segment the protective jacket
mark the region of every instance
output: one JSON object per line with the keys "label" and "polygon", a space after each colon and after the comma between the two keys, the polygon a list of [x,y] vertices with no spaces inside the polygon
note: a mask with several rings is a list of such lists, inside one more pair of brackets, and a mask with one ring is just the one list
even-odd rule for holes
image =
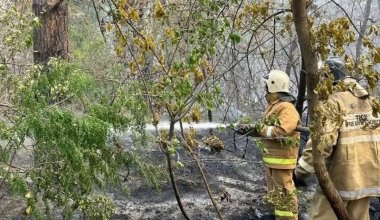
{"label": "protective jacket", "polygon": [[295,131],[296,127],[300,124],[300,116],[292,103],[280,100],[280,99],[277,93],[271,93],[267,95],[268,106],[264,114],[264,126],[260,132],[261,136],[268,138],[262,140],[264,149],[263,152],[263,162],[267,167],[277,169],[294,169],[297,163],[298,149],[298,145],[300,137],[299,133]]}
{"label": "protective jacket", "polygon": [[[331,179],[343,200],[355,200],[366,197],[376,197],[380,196],[380,127],[380,118],[375,118],[372,114],[372,99],[364,89],[353,79],[345,79],[344,82],[348,85],[350,89],[346,91],[333,93],[329,98],[327,103],[336,108],[343,114],[343,123],[337,127],[335,123],[328,120],[324,126],[320,145],[318,147],[326,158],[326,163]],[[296,176],[305,176],[310,173],[314,173],[311,143],[309,140],[306,148],[303,152],[296,170]]]}

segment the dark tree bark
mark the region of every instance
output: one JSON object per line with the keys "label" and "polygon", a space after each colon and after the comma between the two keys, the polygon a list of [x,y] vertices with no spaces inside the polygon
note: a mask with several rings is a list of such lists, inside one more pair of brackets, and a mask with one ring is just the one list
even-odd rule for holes
{"label": "dark tree bark", "polygon": [[321,188],[326,196],[338,219],[343,220],[349,219],[348,213],[343,204],[342,200],[334,186],[330,178],[326,168],[325,159],[317,147],[319,143],[321,127],[314,110],[318,103],[318,98],[314,91],[319,80],[317,73],[318,70],[316,54],[313,52],[312,47],[307,19],[306,0],[292,0],[292,8],[294,21],[302,56],[305,62],[306,79],[307,83],[308,107],[309,114],[311,117],[312,121],[315,125],[316,132],[311,134],[313,146],[313,165]]}
{"label": "dark tree bark", "polygon": [[58,57],[64,59],[69,59],[68,31],[68,7],[67,3],[63,0],[33,0],[33,11],[36,16],[40,18],[41,26],[36,28],[33,33],[33,37],[34,63],[39,64],[44,63],[51,57]]}
{"label": "dark tree bark", "polygon": [[303,108],[305,99],[306,85],[306,79],[305,66],[305,62],[303,58],[302,59],[302,65],[301,67],[299,80],[298,93],[296,103],[295,105],[298,112],[301,118],[302,118]]}

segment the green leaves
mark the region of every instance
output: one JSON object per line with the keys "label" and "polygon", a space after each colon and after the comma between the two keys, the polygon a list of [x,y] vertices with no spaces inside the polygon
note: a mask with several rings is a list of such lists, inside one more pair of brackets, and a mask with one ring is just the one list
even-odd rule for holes
{"label": "green leaves", "polygon": [[38,66],[34,66],[22,80],[18,82],[17,94],[20,98],[14,100],[14,104],[24,107],[30,111],[36,111],[41,107],[46,107],[49,105],[56,103],[61,103],[69,100],[75,97],[80,97],[93,88],[93,82],[90,76],[84,73],[74,65],[52,58],[46,67]]}
{"label": "green leaves", "polygon": [[100,219],[107,220],[111,219],[112,215],[116,210],[114,205],[111,199],[107,197],[103,196],[94,196],[92,197],[87,197],[83,199],[79,202],[79,207],[85,214],[85,215],[91,219]]}
{"label": "green leaves", "polygon": [[176,89],[178,97],[179,98],[185,98],[191,95],[192,91],[192,82],[191,84],[190,80],[181,80],[178,85]]}
{"label": "green leaves", "polygon": [[10,190],[13,195],[19,195],[24,196],[28,191],[28,187],[25,179],[23,178],[18,174],[11,171],[10,177],[9,180],[9,186]]}
{"label": "green leaves", "polygon": [[92,193],[95,185],[103,187],[107,184],[119,182],[117,171],[129,160],[129,155],[125,152],[120,150],[109,141],[111,125],[95,117],[89,115],[79,116],[72,112],[55,107],[51,107],[42,112],[27,116],[25,122],[28,126],[30,136],[36,141],[35,152],[35,168],[31,172],[31,178],[35,182],[37,191],[45,198],[58,202],[58,206],[64,204],[71,198],[76,203],[82,200],[82,195],[85,196]]}
{"label": "green leaves", "polygon": [[32,35],[33,27],[39,25],[39,19],[35,17],[30,13],[20,13],[15,6],[9,8],[6,10],[0,9],[0,25],[2,32],[0,37],[0,41],[6,45],[6,51],[1,51],[1,53],[8,53],[1,56],[3,57],[6,55],[13,56],[17,53],[21,52],[28,48],[32,45]]}
{"label": "green leaves", "polygon": [[[20,175],[16,172],[11,173],[12,191],[18,195],[23,195],[27,192],[40,196],[45,200],[49,200],[58,206],[65,207],[66,216],[70,217],[72,210],[77,209],[81,201],[83,202],[82,210],[90,216],[96,216],[105,219],[109,217],[113,210],[108,200],[100,198],[88,199],[95,187],[101,188],[106,186],[120,184],[121,180],[118,173],[124,166],[132,164],[134,156],[122,149],[119,143],[114,140],[116,135],[113,129],[142,128],[146,117],[146,102],[140,97],[141,93],[138,86],[131,84],[126,88],[117,90],[110,101],[107,87],[96,91],[94,78],[74,65],[57,59],[51,59],[46,66],[33,66],[23,77],[18,80],[12,101],[13,107],[17,112],[11,123],[5,121],[0,123],[0,135],[9,139],[8,148],[1,148],[0,155],[1,162],[8,163],[10,152],[17,150],[27,136],[32,142],[34,147],[33,154],[33,167],[27,171],[28,176]],[[37,215],[39,211],[34,205],[28,203],[28,209],[31,215]],[[34,186],[29,189],[26,183],[26,177],[30,178]],[[95,203],[103,207],[97,212],[93,210]],[[145,169],[146,164],[142,164],[138,169]],[[1,175],[6,174],[5,170],[1,169]]]}
{"label": "green leaves", "polygon": [[298,147],[299,145],[299,139],[291,137],[287,137],[284,139],[285,145],[286,147],[291,148]]}
{"label": "green leaves", "polygon": [[230,36],[231,42],[234,44],[238,44],[241,40],[241,36],[239,34],[235,33],[231,33]]}

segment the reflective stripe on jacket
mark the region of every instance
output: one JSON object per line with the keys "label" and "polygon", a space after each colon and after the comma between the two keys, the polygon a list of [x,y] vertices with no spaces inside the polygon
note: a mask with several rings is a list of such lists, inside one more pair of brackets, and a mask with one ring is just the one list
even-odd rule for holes
{"label": "reflective stripe on jacket", "polygon": [[[327,129],[323,136],[329,137],[329,141],[325,143],[321,142],[320,148],[327,159],[327,164],[330,177],[343,200],[354,200],[366,197],[376,197],[380,196],[380,127],[376,129],[380,124],[380,118],[375,118],[372,114],[372,106],[371,99],[366,96],[360,97],[356,97],[352,91],[333,93],[329,98],[328,102],[338,107],[339,110],[345,113],[343,123],[338,130]],[[309,142],[301,157],[298,168],[302,168],[302,172],[313,172],[314,170],[310,168],[313,163],[312,158],[311,142]],[[328,122],[324,127],[333,127]]]}
{"label": "reflective stripe on jacket", "polygon": [[275,216],[278,217],[282,218],[287,217],[293,217],[297,216],[297,214],[290,211],[286,211],[275,209]]}
{"label": "reflective stripe on jacket", "polygon": [[[274,139],[265,139],[262,141],[264,145],[265,149],[263,153],[263,161],[266,166],[270,168],[281,169],[293,169],[296,167],[298,152],[298,144],[300,137],[299,133],[295,131],[296,127],[300,124],[300,117],[293,104],[289,102],[285,102],[280,100],[276,94],[269,94],[269,97],[267,98],[268,106],[264,114],[264,121],[270,117],[274,117],[278,118],[279,125],[264,125],[264,126],[260,133],[263,137],[270,138]],[[294,144],[291,146],[287,146],[284,139],[278,139],[282,137],[294,139]]]}

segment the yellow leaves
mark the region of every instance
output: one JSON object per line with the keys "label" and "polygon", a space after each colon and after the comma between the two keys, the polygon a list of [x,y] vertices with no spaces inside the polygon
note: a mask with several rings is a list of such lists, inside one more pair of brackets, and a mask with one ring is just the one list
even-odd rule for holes
{"label": "yellow leaves", "polygon": [[327,100],[328,96],[332,93],[333,89],[333,78],[331,74],[327,74],[329,70],[328,71],[327,67],[323,67],[322,72],[324,75],[328,75],[328,78],[326,78],[319,83],[318,84],[314,91],[318,96],[320,100]]}
{"label": "yellow leaves", "polygon": [[268,16],[270,1],[268,0],[268,1],[252,3],[247,3],[244,7],[244,11],[236,16],[236,18],[234,22],[234,26],[238,29],[240,29],[246,23],[251,23],[252,21],[256,22],[258,21],[254,21],[259,19],[259,18],[263,19]]}
{"label": "yellow leaves", "polygon": [[201,118],[201,111],[199,106],[194,106],[191,111],[191,118],[193,122],[199,123]]}
{"label": "yellow leaves", "polygon": [[368,36],[363,36],[362,41],[363,46],[369,48],[373,48],[373,44],[371,40]]}
{"label": "yellow leaves", "polygon": [[285,21],[289,23],[292,23],[293,21],[293,14],[291,13],[287,13],[285,16]]}
{"label": "yellow leaves", "polygon": [[31,206],[28,206],[25,210],[25,214],[28,216],[30,216],[31,215],[33,210]]}
{"label": "yellow leaves", "polygon": [[328,135],[324,137],[328,137],[330,135],[332,131],[337,131],[341,126],[344,122],[344,117],[345,117],[347,113],[341,110],[336,103],[328,101],[323,101],[318,104],[315,108],[315,112],[318,116],[318,120],[315,128],[323,128],[323,131],[319,129],[316,130],[316,132],[322,132],[328,134]]}
{"label": "yellow leaves", "polygon": [[269,1],[266,1],[262,3],[257,3],[249,4],[245,5],[244,11],[246,14],[250,14],[253,18],[262,17],[266,17],[268,14],[269,5]]}
{"label": "yellow leaves", "polygon": [[155,40],[154,40],[152,36],[148,36],[146,39],[146,43],[150,50],[155,50],[156,46]]}
{"label": "yellow leaves", "polygon": [[371,100],[372,104],[372,112],[373,110],[372,114],[374,117],[378,117],[380,113],[380,100],[376,98],[374,98]]}
{"label": "yellow leaves", "polygon": [[113,27],[112,23],[108,22],[105,27],[105,28],[109,33],[113,28]]}
{"label": "yellow leaves", "polygon": [[375,35],[379,35],[379,32],[380,26],[376,25],[371,25],[370,27],[369,25],[368,31],[368,35],[375,34]]}
{"label": "yellow leaves", "polygon": [[159,137],[161,140],[162,141],[168,141],[169,137],[169,133],[167,129],[160,129],[159,132]]}
{"label": "yellow leaves", "polygon": [[293,25],[293,18],[292,13],[288,13],[285,15],[283,28],[280,31],[280,33],[283,34],[286,32],[291,32],[292,30],[291,26]]}
{"label": "yellow leaves", "polygon": [[136,72],[137,68],[137,66],[136,62],[132,61],[133,62],[128,63],[128,67],[132,73]]}
{"label": "yellow leaves", "polygon": [[202,140],[205,144],[209,146],[211,150],[215,150],[215,151],[219,152],[224,149],[224,145],[225,145],[223,141],[215,135],[211,135],[206,138],[203,138]]}
{"label": "yellow leaves", "polygon": [[193,72],[194,72],[194,80],[198,83],[202,82],[204,79],[204,78],[203,74],[199,68],[195,68]]}
{"label": "yellow leaves", "polygon": [[246,13],[251,13],[252,9],[252,5],[251,4],[247,4],[246,6],[245,4],[244,11]]}
{"label": "yellow leaves", "polygon": [[234,26],[238,28],[241,28],[242,20],[242,14],[238,14],[240,15],[236,17],[238,18],[235,19]]}
{"label": "yellow leaves", "polygon": [[210,63],[205,59],[203,59],[202,61],[201,59],[200,65],[206,72],[207,75],[212,75],[212,74],[214,70]]}
{"label": "yellow leaves", "polygon": [[116,46],[115,50],[116,54],[118,57],[122,57],[124,54],[124,48],[119,46]]}
{"label": "yellow leaves", "polygon": [[[26,213],[23,213],[27,216],[30,216],[32,214],[33,210],[32,206],[28,205],[27,207],[24,212]],[[33,196],[31,191],[29,191],[25,194],[25,198],[28,200],[28,204],[29,204],[30,200]]]}
{"label": "yellow leaves", "polygon": [[268,14],[269,5],[269,1],[267,1],[260,7],[259,12],[262,17],[266,17]]}
{"label": "yellow leaves", "polygon": [[[322,59],[324,59],[330,54],[338,55],[342,55],[345,50],[347,45],[355,41],[355,34],[350,28],[350,22],[347,17],[343,17],[324,23],[317,27],[313,27],[311,36],[312,36],[314,44],[316,51],[320,54]],[[335,50],[330,51],[331,47]]]}
{"label": "yellow leaves", "polygon": [[184,137],[187,146],[189,147],[191,151],[196,149],[198,146],[198,142],[194,139],[196,136],[196,132],[194,128],[192,127],[190,127],[190,129],[189,133],[185,133],[185,139]]}
{"label": "yellow leaves", "polygon": [[116,31],[116,42],[115,51],[118,57],[122,57],[124,55],[124,51],[126,44],[126,40],[122,33],[120,31]]}
{"label": "yellow leaves", "polygon": [[172,29],[174,28],[168,27],[165,29],[165,35],[171,39],[172,40],[174,40],[176,37],[175,31]]}
{"label": "yellow leaves", "polygon": [[355,59],[354,61],[353,57],[347,56],[344,57],[345,62],[346,66],[345,64],[346,67],[349,71],[353,71],[354,69],[355,63]]}
{"label": "yellow leaves", "polygon": [[139,13],[134,8],[130,8],[130,13],[129,11],[131,19],[134,21],[139,21],[140,19]]}
{"label": "yellow leaves", "polygon": [[380,47],[376,47],[378,48],[375,48],[372,54],[373,58],[373,62],[376,63],[380,63]]}
{"label": "yellow leaves", "polygon": [[141,49],[145,49],[146,48],[144,40],[139,37],[137,37],[133,39],[133,43],[139,48]]}
{"label": "yellow leaves", "polygon": [[165,58],[162,53],[159,57],[159,58],[158,62],[162,65],[164,65],[165,62]]}
{"label": "yellow leaves", "polygon": [[123,5],[125,4],[120,4],[118,10],[122,17],[127,20],[138,21],[140,20],[140,17],[138,11],[132,7],[127,7],[128,9]]}
{"label": "yellow leaves", "polygon": [[[193,122],[198,123],[200,122],[202,113],[201,112],[201,107],[198,105],[194,105],[189,112],[183,119],[184,122],[191,123]],[[176,106],[176,104],[171,104],[174,106]]]}
{"label": "yellow leaves", "polygon": [[374,89],[377,85],[377,83],[379,79],[379,74],[376,72],[371,68],[367,68],[362,74],[366,77],[368,84],[371,89]]}
{"label": "yellow leaves", "polygon": [[167,14],[166,13],[164,9],[160,0],[156,0],[154,6],[154,17],[160,20],[160,19],[165,18],[163,17]]}
{"label": "yellow leaves", "polygon": [[28,199],[32,198],[32,194],[29,190],[25,195],[25,198]]}
{"label": "yellow leaves", "polygon": [[129,19],[129,15],[128,12],[123,8],[125,7],[120,7],[118,8],[120,15],[121,13],[121,16],[128,20]]}
{"label": "yellow leaves", "polygon": [[133,39],[134,44],[140,49],[144,50],[142,51],[147,51],[148,49],[153,50],[157,49],[156,48],[156,43],[153,37],[152,36],[148,36],[144,38],[140,37],[137,37]]}
{"label": "yellow leaves", "polygon": [[344,29],[349,29],[350,25],[350,21],[349,18],[345,17],[343,17],[337,20],[341,25]]}
{"label": "yellow leaves", "polygon": [[171,111],[174,113],[178,111],[179,109],[178,105],[174,102],[172,104],[171,102],[168,106],[168,107],[170,110]]}
{"label": "yellow leaves", "polygon": [[136,62],[137,64],[141,65],[145,64],[146,60],[145,56],[141,54],[138,56],[137,55]]}
{"label": "yellow leaves", "polygon": [[154,126],[158,125],[159,121],[160,121],[160,117],[158,113],[156,112],[154,112],[152,117],[152,121],[151,121]]}

